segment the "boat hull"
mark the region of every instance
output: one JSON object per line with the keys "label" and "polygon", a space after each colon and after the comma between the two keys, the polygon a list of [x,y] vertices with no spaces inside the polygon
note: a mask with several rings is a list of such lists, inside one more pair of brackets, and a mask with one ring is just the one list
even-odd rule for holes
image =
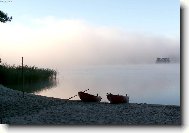
{"label": "boat hull", "polygon": [[82,92],[78,92],[79,98],[82,100],[80,101],[87,102],[100,102],[102,98],[100,96],[96,96],[86,93]]}
{"label": "boat hull", "polygon": [[107,98],[110,102],[110,103],[114,104],[125,103],[129,103],[129,97],[128,96],[116,95],[111,94],[107,94]]}

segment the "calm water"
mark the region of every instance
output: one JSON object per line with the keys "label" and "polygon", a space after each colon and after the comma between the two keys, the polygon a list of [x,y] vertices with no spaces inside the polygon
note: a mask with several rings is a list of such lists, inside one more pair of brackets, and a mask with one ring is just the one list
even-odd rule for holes
{"label": "calm water", "polygon": [[[97,92],[102,98],[102,101],[109,102],[106,98],[106,93],[119,94],[123,95],[128,94],[130,97],[130,102],[143,103],[161,104],[165,104],[180,105],[180,64],[154,64],[150,65],[139,65],[117,66],[104,66],[82,67],[62,69],[59,73],[58,77],[59,81],[58,85],[50,89],[46,89],[35,94],[66,99],[77,94],[78,91],[83,91],[89,88],[88,93],[95,94],[96,96]],[[75,97],[74,99],[79,99],[79,97]]]}

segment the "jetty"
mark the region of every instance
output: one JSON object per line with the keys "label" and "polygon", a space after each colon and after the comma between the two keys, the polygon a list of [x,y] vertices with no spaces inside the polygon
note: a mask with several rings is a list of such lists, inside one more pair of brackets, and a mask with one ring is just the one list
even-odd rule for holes
{"label": "jetty", "polygon": [[157,58],[156,61],[156,63],[170,63],[170,61],[171,63],[170,58]]}

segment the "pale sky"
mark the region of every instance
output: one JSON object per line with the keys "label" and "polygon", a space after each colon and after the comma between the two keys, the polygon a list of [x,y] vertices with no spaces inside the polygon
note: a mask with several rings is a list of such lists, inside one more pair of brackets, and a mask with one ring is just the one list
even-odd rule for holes
{"label": "pale sky", "polygon": [[92,65],[101,64],[105,65],[109,64],[114,65],[118,64],[141,63],[153,63],[156,57],[170,57],[179,60],[180,56],[180,0],[53,0],[49,1],[45,0],[12,0],[11,3],[0,2],[0,10],[6,12],[9,16],[13,16],[12,22],[0,23],[0,57],[2,60],[11,64],[17,64],[17,59],[24,56],[28,65],[37,64],[43,67],[45,63],[47,67],[55,67],[51,65],[53,64],[60,67],[67,64],[74,65]]}
{"label": "pale sky", "polygon": [[131,31],[136,31],[147,32],[151,34],[155,34],[166,35],[175,37],[179,35],[180,19],[179,21],[180,15],[180,0],[53,0],[49,1],[45,0],[12,0],[12,3],[0,3],[0,9],[6,12],[14,18],[12,23],[23,23],[30,24],[30,19],[35,18],[43,18],[48,16],[52,16],[61,19],[79,19],[84,20],[92,24],[102,26],[110,26],[122,28]]}

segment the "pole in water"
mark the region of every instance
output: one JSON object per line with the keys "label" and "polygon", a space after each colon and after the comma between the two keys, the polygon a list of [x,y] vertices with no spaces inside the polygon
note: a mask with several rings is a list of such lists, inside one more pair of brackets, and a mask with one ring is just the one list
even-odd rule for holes
{"label": "pole in water", "polygon": [[23,56],[22,59],[22,86],[23,98],[24,96],[24,81],[23,68]]}

